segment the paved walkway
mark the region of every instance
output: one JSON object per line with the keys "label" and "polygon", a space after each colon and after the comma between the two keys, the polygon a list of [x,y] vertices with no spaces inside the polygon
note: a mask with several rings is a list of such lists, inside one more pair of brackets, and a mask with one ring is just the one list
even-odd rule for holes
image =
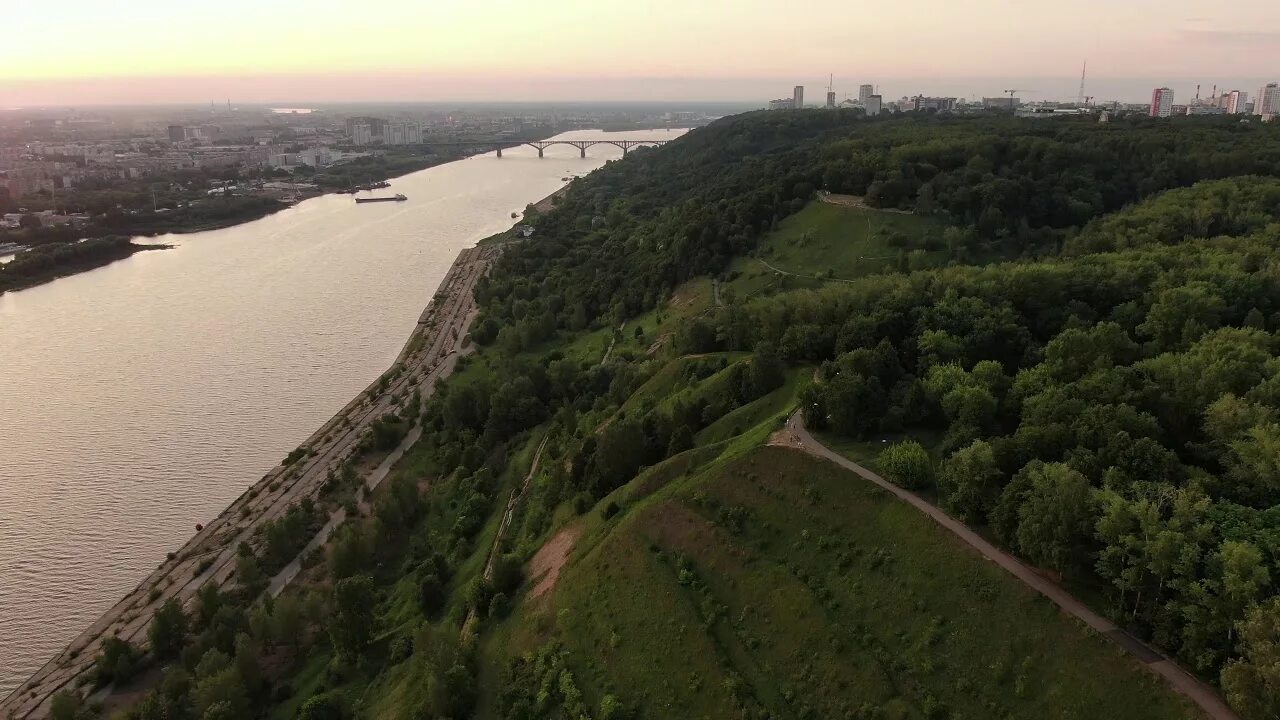
{"label": "paved walkway", "polygon": [[1059,586],[1040,575],[1036,571],[1008,553],[1001,550],[936,506],[917,495],[898,486],[821,444],[804,428],[802,416],[798,411],[787,422],[788,429],[795,439],[795,446],[854,472],[915,507],[983,555],[1055,603],[1064,611],[1078,618],[1097,631],[1113,640],[1153,672],[1165,678],[1175,690],[1187,696],[1213,720],[1240,720],[1214,689],[1184,671],[1165,655],[1143,643],[1110,621],[1094,612]]}
{"label": "paved walkway", "polygon": [[[387,412],[398,409],[416,388],[427,398],[434,389],[436,379],[451,372],[463,351],[460,346],[476,313],[473,288],[502,250],[498,244],[462,250],[394,364],[404,370],[386,385],[380,377],[313,434],[301,447],[312,452],[294,464],[277,466],[236,500],[55,657],[0,703],[0,717],[29,720],[48,717],[52,696],[92,669],[102,642],[111,635],[145,647],[148,627],[156,609],[171,597],[187,604],[207,582],[221,587],[233,581],[239,543],[260,544],[257,528],[279,517],[306,497],[315,497],[332,470],[340,466],[358,446],[363,432]],[[278,594],[299,571],[300,563],[290,565],[269,583],[272,594]],[[321,531],[322,543],[344,518],[333,516]],[[380,482],[391,466],[386,462],[374,474],[370,488]]]}

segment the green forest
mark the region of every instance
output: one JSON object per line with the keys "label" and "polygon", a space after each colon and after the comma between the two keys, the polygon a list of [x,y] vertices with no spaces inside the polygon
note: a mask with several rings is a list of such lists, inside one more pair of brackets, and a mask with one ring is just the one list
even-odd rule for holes
{"label": "green forest", "polygon": [[[1132,659],[861,478],[791,449],[762,447],[795,410],[831,445],[941,505],[1215,687],[1248,720],[1280,716],[1280,167],[1280,126],[1216,118],[1114,121],[802,111],[750,113],[723,119],[660,148],[638,150],[573,183],[551,211],[526,216],[534,238],[509,244],[476,291],[475,352],[391,430],[419,421],[425,432],[360,514],[310,559],[301,580],[277,599],[261,597],[262,577],[303,544],[315,507],[277,528],[272,558],[243,553],[237,587],[159,610],[148,647],[112,646],[98,660],[98,683],[139,683],[141,702],[105,710],[130,718],[525,718],[1142,718],[1199,717],[1198,710]],[[352,503],[353,471],[335,475],[321,505]],[[99,710],[60,694],[54,717],[76,718]],[[824,193],[861,198],[857,207],[831,208]]]}

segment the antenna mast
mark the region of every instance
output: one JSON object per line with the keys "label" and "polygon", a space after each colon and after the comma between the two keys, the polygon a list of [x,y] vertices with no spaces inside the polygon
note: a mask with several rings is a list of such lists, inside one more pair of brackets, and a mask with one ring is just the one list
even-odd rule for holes
{"label": "antenna mast", "polygon": [[1083,63],[1078,95],[1077,104],[1082,106],[1084,104],[1085,90],[1085,83],[1087,67],[1087,58]]}

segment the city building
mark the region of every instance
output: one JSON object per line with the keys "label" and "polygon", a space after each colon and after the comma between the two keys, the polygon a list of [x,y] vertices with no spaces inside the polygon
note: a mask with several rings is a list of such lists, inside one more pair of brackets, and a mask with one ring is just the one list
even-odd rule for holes
{"label": "city building", "polygon": [[1245,113],[1248,102],[1248,93],[1238,90],[1234,90],[1224,94],[1225,102],[1221,104],[1227,114],[1241,114]]}
{"label": "city building", "polygon": [[793,88],[793,109],[804,109],[804,86],[798,85]]}
{"label": "city building", "polygon": [[781,99],[775,99],[768,102],[768,110],[783,110],[792,109],[794,106],[794,100],[790,98],[785,98]]}
{"label": "city building", "polygon": [[1170,117],[1173,113],[1173,103],[1174,93],[1170,88],[1164,87],[1153,89],[1151,102],[1149,108],[1149,116],[1165,118]]}
{"label": "city building", "polygon": [[1016,97],[983,97],[982,104],[983,109],[992,109],[1017,110],[1021,105],[1021,99]]}
{"label": "city building", "polygon": [[826,95],[826,109],[835,109],[837,104],[836,99],[836,93],[829,90]]}
{"label": "city building", "polygon": [[384,145],[395,145],[418,144],[422,142],[421,126],[416,123],[402,122],[386,123],[383,128],[382,141]]}
{"label": "city building", "polygon": [[878,115],[882,110],[882,96],[877,94],[868,95],[863,102],[863,106],[867,115],[872,116]]}
{"label": "city building", "polygon": [[384,138],[385,128],[388,123],[385,119],[370,117],[349,117],[345,122],[347,135],[355,145],[365,145],[370,144],[376,140],[380,141]]}
{"label": "city building", "polygon": [[864,103],[865,104],[870,97],[875,93],[874,86],[870,84],[862,84],[859,88],[859,102]]}
{"label": "city building", "polygon": [[946,112],[954,110],[957,102],[957,98],[931,97],[919,95],[910,98],[907,102],[907,108],[918,111],[929,111]]}
{"label": "city building", "polygon": [[1254,101],[1254,108],[1253,113],[1266,118],[1280,114],[1280,86],[1273,82],[1262,87]]}
{"label": "city building", "polygon": [[350,127],[348,134],[353,145],[366,145],[371,144],[373,139],[372,126],[367,123],[358,123]]}
{"label": "city building", "polygon": [[181,142],[185,140],[185,128],[180,125],[169,125],[167,131],[168,139],[173,142]]}

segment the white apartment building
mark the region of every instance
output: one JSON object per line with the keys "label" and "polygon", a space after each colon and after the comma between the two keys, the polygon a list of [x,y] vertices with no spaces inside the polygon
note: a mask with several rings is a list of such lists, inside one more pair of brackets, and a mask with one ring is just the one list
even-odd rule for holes
{"label": "white apartment building", "polygon": [[1255,100],[1254,114],[1265,118],[1280,114],[1280,86],[1276,83],[1269,83],[1261,88]]}

